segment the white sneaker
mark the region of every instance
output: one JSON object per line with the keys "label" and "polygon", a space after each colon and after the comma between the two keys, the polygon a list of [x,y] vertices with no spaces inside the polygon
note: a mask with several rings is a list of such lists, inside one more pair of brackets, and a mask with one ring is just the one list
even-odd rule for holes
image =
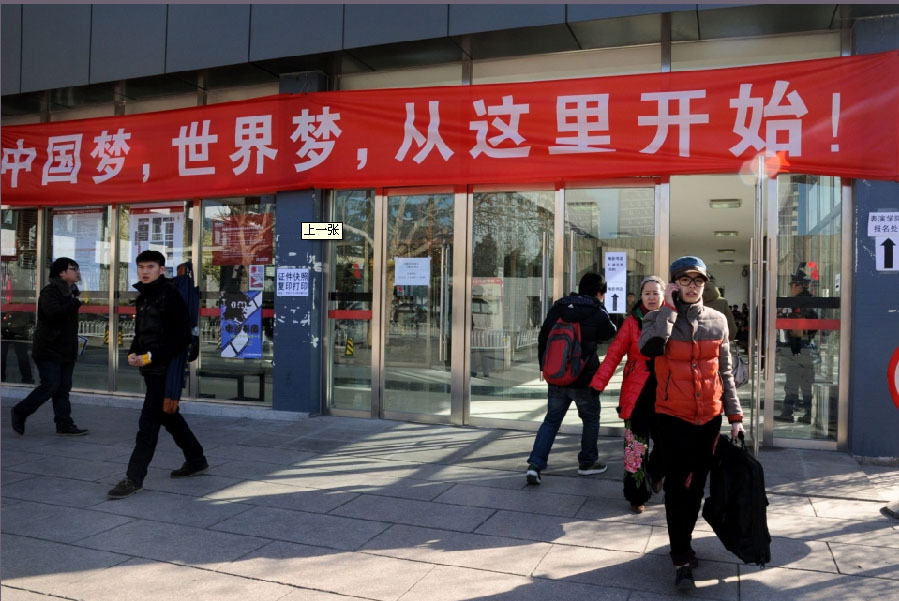
{"label": "white sneaker", "polygon": [[580,465],[578,469],[578,476],[585,476],[604,473],[607,469],[607,465],[603,463],[599,462],[595,462],[591,464]]}

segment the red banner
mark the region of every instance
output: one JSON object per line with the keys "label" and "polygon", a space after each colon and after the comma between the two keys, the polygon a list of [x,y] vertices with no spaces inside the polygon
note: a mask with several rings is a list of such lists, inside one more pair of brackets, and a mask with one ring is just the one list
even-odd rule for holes
{"label": "red banner", "polygon": [[631,176],[742,172],[762,154],[778,171],[875,179],[899,179],[899,52],[737,68],[507,84],[332,92],[271,96],[252,100],[146,114],[2,128],[2,202],[9,205],[92,204],[242,195],[308,188],[363,188],[443,184],[561,183]]}

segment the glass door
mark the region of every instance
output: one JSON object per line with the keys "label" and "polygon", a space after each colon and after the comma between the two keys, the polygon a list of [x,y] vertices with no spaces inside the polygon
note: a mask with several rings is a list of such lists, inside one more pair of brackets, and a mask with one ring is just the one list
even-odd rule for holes
{"label": "glass door", "polygon": [[331,412],[361,412],[360,416],[378,415],[377,404],[373,411],[372,390],[372,368],[376,338],[373,325],[373,290],[378,278],[374,276],[375,199],[374,190],[342,190],[334,193],[331,205],[331,221],[343,223],[343,239],[330,243],[330,263],[333,267],[328,294],[328,325],[330,385],[328,405]]}
{"label": "glass door", "polygon": [[[758,368],[764,365],[764,358],[758,351],[765,348],[760,335],[750,335],[759,322],[760,303],[765,292],[760,279],[764,274],[764,266],[758,259],[758,249],[766,238],[762,226],[759,180],[754,173],[737,175],[712,175],[678,176],[670,178],[670,206],[668,256],[660,265],[658,275],[667,281],[670,262],[684,255],[698,256],[704,261],[712,278],[703,288],[703,304],[726,314],[732,358],[738,354],[749,362],[751,372],[755,367],[754,377],[736,390],[742,406],[747,440],[754,445],[759,439],[756,419],[765,381]],[[721,431],[730,431],[725,421]]]}
{"label": "glass door", "polygon": [[[39,214],[37,209],[2,209],[0,232],[2,239],[2,262],[0,266],[0,286],[2,292],[2,328],[0,335],[0,345],[2,356],[0,381],[33,385],[39,378],[36,366],[32,364],[31,355],[33,336],[36,325],[36,293],[40,280],[38,250],[38,228]],[[16,360],[8,367],[7,362],[11,351]]]}
{"label": "glass door", "polygon": [[80,265],[81,280],[78,284],[82,304],[79,310],[79,334],[88,340],[73,375],[73,389],[100,390],[114,390],[114,379],[111,375],[110,314],[111,248],[113,207],[81,207],[77,208],[55,208],[48,211],[48,223],[51,234],[48,241],[47,266],[60,257],[69,257]]}
{"label": "glass door", "polygon": [[[127,354],[134,336],[137,290],[132,286],[139,281],[135,260],[140,253],[147,250],[160,251],[166,259],[165,274],[167,278],[174,278],[178,264],[191,259],[192,231],[192,219],[184,201],[138,205],[119,205],[118,250],[116,261],[118,266],[116,302],[114,309],[112,329],[117,332],[113,343],[114,349],[115,389],[120,392],[144,393],[144,382],[138,370],[128,365]],[[109,339],[109,327],[103,337]]]}
{"label": "glass door", "polygon": [[[620,328],[638,296],[640,283],[645,277],[655,274],[654,267],[656,224],[656,186],[642,183],[634,186],[615,186],[565,190],[564,255],[564,293],[576,291],[578,282],[585,273],[592,272],[603,274],[610,286],[605,298],[605,305],[615,326]],[[601,404],[600,427],[620,427],[622,423],[616,412],[622,381],[625,360],[621,361],[600,399]],[[599,344],[598,351],[600,360],[604,360],[612,340]],[[565,423],[580,424],[576,414],[568,414]]]}
{"label": "glass door", "polygon": [[767,218],[770,235],[766,249],[765,292],[762,303],[765,307],[762,334],[768,360],[764,362],[766,404],[764,414],[764,444],[812,446],[818,448],[834,448],[839,436],[840,387],[847,376],[841,368],[843,355],[841,329],[843,310],[841,300],[844,281],[842,184],[840,178],[825,176],[781,175],[767,185]]}
{"label": "glass door", "polygon": [[452,287],[454,235],[454,196],[452,192],[415,191],[408,193],[393,191],[386,195],[386,224],[384,240],[384,272],[381,321],[383,336],[381,413],[383,417],[424,421],[449,421],[451,412]]}
{"label": "glass door", "polygon": [[544,318],[553,301],[554,245],[554,220],[557,193],[553,190],[516,191],[475,189],[472,196],[470,322],[466,327],[469,331],[469,423],[489,426],[496,425],[495,420],[542,421],[546,411],[547,387],[540,377],[537,349],[537,337]]}

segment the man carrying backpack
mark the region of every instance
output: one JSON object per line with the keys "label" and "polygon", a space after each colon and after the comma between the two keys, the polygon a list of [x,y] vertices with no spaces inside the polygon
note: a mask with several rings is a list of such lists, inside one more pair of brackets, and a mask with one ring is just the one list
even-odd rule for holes
{"label": "man carrying backpack", "polygon": [[[607,466],[599,461],[597,444],[600,408],[599,393],[591,389],[589,385],[600,364],[596,351],[598,344],[613,337],[617,332],[603,304],[607,284],[601,275],[588,272],[580,280],[577,294],[573,293],[557,301],[549,311],[539,333],[538,342],[538,357],[542,372],[547,364],[561,365],[567,362],[558,356],[562,345],[550,342],[555,326],[566,326],[577,323],[579,334],[580,357],[573,357],[584,361],[580,372],[572,382],[559,385],[551,383],[552,375],[547,378],[548,392],[548,411],[539,429],[528,461],[527,482],[534,485],[541,484],[541,473],[547,466],[549,453],[564,417],[572,401],[576,404],[583,426],[580,451],[578,455],[578,475],[585,476],[606,472]],[[567,370],[570,374],[571,366]]]}
{"label": "man carrying backpack", "polygon": [[140,490],[156,448],[160,426],[164,426],[184,454],[185,461],[181,468],[170,473],[173,478],[191,476],[206,470],[208,466],[202,447],[178,410],[178,401],[165,398],[167,368],[173,357],[187,352],[191,336],[187,307],[184,300],[164,274],[165,257],[157,251],[148,250],[140,253],[136,259],[139,282],[132,286],[140,292],[136,302],[135,331],[128,357],[129,366],[139,367],[145,382],[146,390],[135,447],[129,461],[126,477],[107,493],[111,499],[124,498]]}

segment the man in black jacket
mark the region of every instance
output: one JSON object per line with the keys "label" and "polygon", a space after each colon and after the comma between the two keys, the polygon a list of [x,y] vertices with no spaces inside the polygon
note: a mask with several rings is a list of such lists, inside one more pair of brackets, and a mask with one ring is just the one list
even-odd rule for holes
{"label": "man in black jacket", "polygon": [[538,335],[538,356],[542,370],[548,336],[558,319],[580,323],[582,357],[586,358],[586,363],[578,379],[567,387],[548,384],[548,411],[538,431],[529,460],[526,475],[528,484],[541,484],[541,470],[546,470],[550,449],[572,400],[576,403],[583,426],[581,441],[581,450],[578,456],[578,474],[584,476],[602,473],[608,468],[605,464],[598,462],[599,393],[588,387],[600,363],[596,352],[598,344],[613,337],[617,332],[602,302],[608,287],[602,276],[595,273],[586,273],[580,280],[577,294],[573,293],[557,301],[549,311]]}
{"label": "man in black jacket", "polygon": [[11,409],[11,422],[13,430],[20,435],[24,434],[25,420],[51,397],[57,434],[75,436],[88,434],[88,430],[78,428],[71,417],[71,407],[69,395],[72,385],[72,375],[78,352],[78,311],[81,304],[77,284],[81,279],[78,263],[66,257],[60,257],[52,263],[50,271],[50,283],[41,290],[38,302],[38,317],[34,335],[32,354],[40,375],[41,383],[24,399]]}
{"label": "man in black jacket", "polygon": [[208,466],[202,447],[178,410],[178,402],[165,398],[167,366],[173,357],[186,352],[190,343],[190,331],[187,306],[177,290],[164,275],[165,257],[157,251],[148,250],[139,254],[136,260],[140,282],[133,285],[140,293],[136,301],[135,333],[129,350],[128,365],[139,367],[145,382],[146,390],[135,447],[129,461],[126,477],[107,493],[111,499],[124,498],[140,490],[156,448],[160,426],[164,426],[184,454],[185,460],[182,467],[170,473],[173,478],[191,476],[205,471]]}

